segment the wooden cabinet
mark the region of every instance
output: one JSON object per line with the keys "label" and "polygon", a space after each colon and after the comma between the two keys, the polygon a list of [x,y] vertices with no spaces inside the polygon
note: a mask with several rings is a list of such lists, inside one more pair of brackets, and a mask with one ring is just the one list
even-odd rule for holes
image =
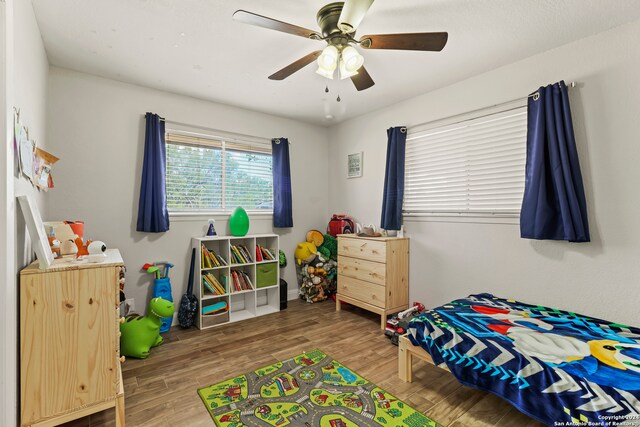
{"label": "wooden cabinet", "polygon": [[398,312],[408,308],[408,274],[409,238],[374,237],[359,237],[355,235],[346,234],[338,236],[338,288],[336,302],[336,310],[341,310],[341,301],[357,306],[381,315],[381,328],[385,329],[387,314]]}
{"label": "wooden cabinet", "polygon": [[20,330],[21,426],[56,425],[113,407],[116,407],[116,426],[124,426],[124,397],[119,356],[119,272],[123,262],[119,252],[114,249],[109,249],[104,263],[91,263],[80,261],[55,260],[51,268],[40,270],[36,261],[20,272]]}
{"label": "wooden cabinet", "polygon": [[[279,268],[279,236],[274,234],[262,234],[238,237],[230,236],[216,236],[197,238],[192,238],[192,246],[196,251],[196,270],[194,276],[194,292],[199,300],[199,312],[196,318],[196,324],[199,329],[204,329],[280,311]],[[210,307],[216,307],[215,311],[208,312]],[[212,288],[211,282],[216,283]],[[218,261],[212,260],[212,256]]]}

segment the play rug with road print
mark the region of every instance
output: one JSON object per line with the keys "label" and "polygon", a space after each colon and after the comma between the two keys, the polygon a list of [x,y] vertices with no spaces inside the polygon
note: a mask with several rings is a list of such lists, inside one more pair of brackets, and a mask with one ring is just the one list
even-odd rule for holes
{"label": "play rug with road print", "polygon": [[271,426],[334,427],[362,427],[366,426],[405,427],[442,427],[437,423],[357,374],[331,357],[317,349],[292,358],[198,390],[199,394],[218,427],[267,427]]}

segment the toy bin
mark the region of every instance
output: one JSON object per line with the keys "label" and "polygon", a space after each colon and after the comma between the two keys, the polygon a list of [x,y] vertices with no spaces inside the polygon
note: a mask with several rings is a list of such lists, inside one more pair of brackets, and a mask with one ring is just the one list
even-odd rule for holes
{"label": "toy bin", "polygon": [[[165,278],[154,279],[153,298],[160,297],[166,300],[173,302],[170,279],[167,277]],[[160,332],[163,333],[169,331],[172,323],[173,317],[167,318],[161,318],[162,324],[160,328]]]}
{"label": "toy bin", "polygon": [[274,286],[278,284],[277,279],[277,261],[272,263],[260,264],[256,265],[256,287],[259,288],[265,287]]}

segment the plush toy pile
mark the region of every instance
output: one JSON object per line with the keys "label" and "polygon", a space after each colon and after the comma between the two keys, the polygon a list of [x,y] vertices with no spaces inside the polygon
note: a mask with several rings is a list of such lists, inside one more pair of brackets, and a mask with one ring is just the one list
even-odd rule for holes
{"label": "plush toy pile", "polygon": [[324,234],[317,230],[310,230],[306,236],[306,241],[298,244],[295,252],[297,276],[300,287],[300,298],[310,303],[322,301],[326,299],[336,291],[337,243],[337,239],[330,235]]}

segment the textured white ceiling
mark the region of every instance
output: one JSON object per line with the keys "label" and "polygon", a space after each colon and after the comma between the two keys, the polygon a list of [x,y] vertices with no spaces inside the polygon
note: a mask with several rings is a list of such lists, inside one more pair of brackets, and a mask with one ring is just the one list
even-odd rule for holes
{"label": "textured white ceiling", "polygon": [[[357,93],[350,80],[328,80],[316,74],[314,63],[282,81],[268,81],[267,76],[310,52],[325,47],[325,43],[235,22],[231,17],[235,10],[242,9],[316,30],[316,11],[329,2],[325,0],[108,0],[32,0],[50,64],[117,80],[319,124],[328,125],[377,109],[639,18],[640,1],[634,0],[376,0],[360,26],[358,34],[447,31],[450,39],[442,52],[362,50],[366,68],[376,83],[372,88]],[[327,95],[324,89],[328,82],[330,91]],[[335,102],[338,92],[342,102]]]}

